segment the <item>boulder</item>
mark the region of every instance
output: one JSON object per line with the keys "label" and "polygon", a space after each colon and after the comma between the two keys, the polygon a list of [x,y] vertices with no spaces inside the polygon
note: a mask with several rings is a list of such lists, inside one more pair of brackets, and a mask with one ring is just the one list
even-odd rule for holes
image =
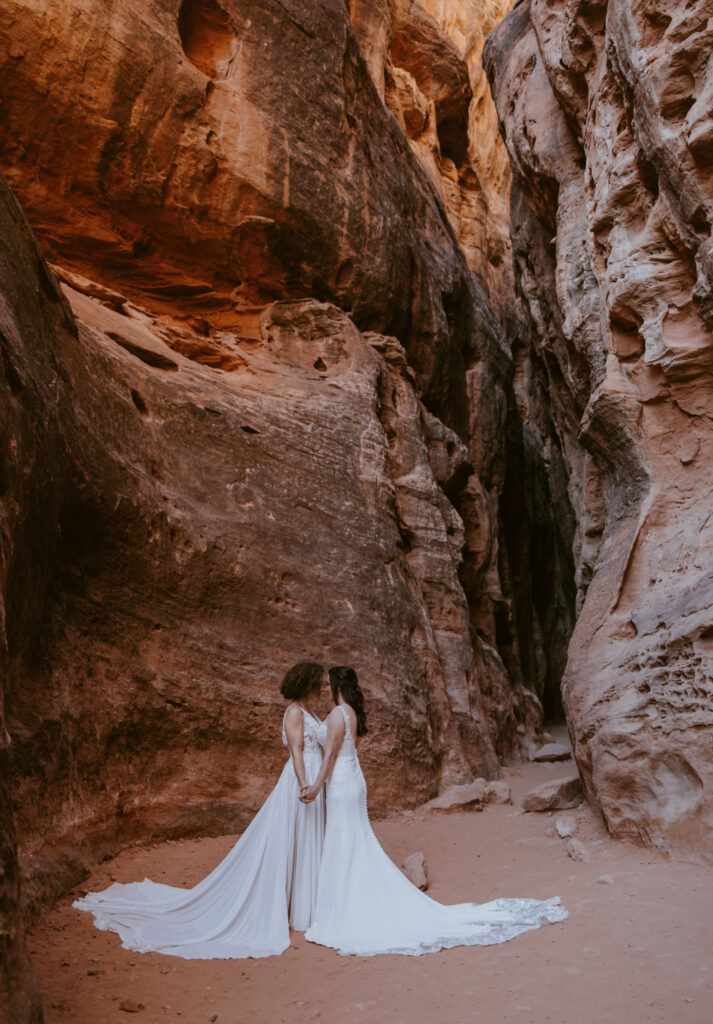
{"label": "boulder", "polygon": [[446,789],[435,798],[423,805],[423,810],[436,811],[446,813],[475,810],[479,811],[483,809],[488,799],[488,783],[483,779],[477,779],[471,783],[451,786]]}
{"label": "boulder", "polygon": [[575,773],[564,777],[546,782],[532,790],[525,796],[522,806],[527,811],[534,811],[538,812],[565,809],[579,806],[583,800],[581,779],[579,775]]}
{"label": "boulder", "polygon": [[506,804],[511,802],[511,790],[509,784],[503,780],[490,781],[480,778],[468,784],[450,786],[436,797],[423,805],[423,810],[430,810],[448,813],[460,811],[482,810],[489,803],[495,803]]}
{"label": "boulder", "polygon": [[562,761],[571,758],[571,750],[566,746],[559,743],[553,742],[545,744],[537,749],[534,753],[533,760],[537,762],[549,762]]}

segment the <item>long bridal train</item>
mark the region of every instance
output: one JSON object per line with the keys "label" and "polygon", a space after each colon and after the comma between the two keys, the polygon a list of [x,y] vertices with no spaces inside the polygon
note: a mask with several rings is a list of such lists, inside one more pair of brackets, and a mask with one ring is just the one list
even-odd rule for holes
{"label": "long bridal train", "polygon": [[[147,880],[126,884],[115,883],[101,893],[91,893],[72,904],[77,908],[92,912],[97,928],[117,932],[124,948],[142,952],[158,952],[188,959],[215,959],[265,957],[282,953],[290,944],[289,928],[305,931],[313,915],[324,830],[324,799],[313,805],[300,804],[297,780],[291,757],[284,767],[277,785],[238,842],[215,870],[189,891]],[[319,721],[302,708],[304,720],[304,765],[308,782],[315,781],[321,762],[321,753],[316,738]],[[282,743],[288,744],[283,723]]]}
{"label": "long bridal train", "polygon": [[466,903],[447,906],[438,903],[414,887],[384,852],[372,830],[367,813],[366,786],[357,755],[350,714],[343,704],[338,705],[317,733],[320,743],[327,748],[328,722],[341,712],[346,729],[327,782],[327,824],[314,921],[306,933],[307,940],[337,949],[340,953],[364,956],[391,954],[418,955],[460,945],[487,945],[504,942],[541,925],[565,920],[568,915],[557,896],[543,901],[527,898],[501,898],[485,904]]}

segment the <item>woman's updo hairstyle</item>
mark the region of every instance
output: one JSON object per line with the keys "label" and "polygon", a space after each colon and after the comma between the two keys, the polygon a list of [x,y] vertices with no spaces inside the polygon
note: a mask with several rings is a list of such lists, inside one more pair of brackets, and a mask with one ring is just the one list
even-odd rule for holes
{"label": "woman's updo hairstyle", "polygon": [[294,701],[302,699],[311,693],[320,691],[324,674],[324,665],[312,662],[300,662],[289,669],[285,675],[280,687],[281,694],[288,700]]}
{"label": "woman's updo hairstyle", "polygon": [[338,697],[340,693],[345,701],[352,707],[356,714],[357,720],[357,736],[367,733],[366,716],[364,709],[364,697],[358,682],[357,674],[352,668],[344,666],[338,666],[329,669],[329,679],[334,702],[338,703]]}

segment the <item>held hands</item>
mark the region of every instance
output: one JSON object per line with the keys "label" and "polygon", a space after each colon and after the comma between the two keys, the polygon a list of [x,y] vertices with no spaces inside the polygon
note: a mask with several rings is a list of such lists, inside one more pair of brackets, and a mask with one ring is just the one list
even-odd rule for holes
{"label": "held hands", "polygon": [[302,786],[300,793],[300,800],[304,803],[311,803],[316,797],[318,795],[319,789],[314,786]]}

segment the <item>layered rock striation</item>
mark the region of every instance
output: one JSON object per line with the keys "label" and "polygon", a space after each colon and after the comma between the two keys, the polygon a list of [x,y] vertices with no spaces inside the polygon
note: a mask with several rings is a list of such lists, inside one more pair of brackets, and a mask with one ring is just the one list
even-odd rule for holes
{"label": "layered rock striation", "polygon": [[513,250],[519,294],[530,321],[530,341],[515,352],[518,400],[527,424],[546,414],[554,425],[564,459],[570,503],[576,516],[574,547],[579,612],[563,683],[565,708],[588,795],[601,809],[612,834],[710,859],[713,854],[713,798],[711,636],[713,625],[710,513],[713,472],[707,453],[711,438],[713,328],[710,268],[712,202],[711,183],[710,61],[713,44],[707,3],[610,2],[557,4],[525,0],[504,20],[487,43],[485,60],[514,174],[511,205]]}

